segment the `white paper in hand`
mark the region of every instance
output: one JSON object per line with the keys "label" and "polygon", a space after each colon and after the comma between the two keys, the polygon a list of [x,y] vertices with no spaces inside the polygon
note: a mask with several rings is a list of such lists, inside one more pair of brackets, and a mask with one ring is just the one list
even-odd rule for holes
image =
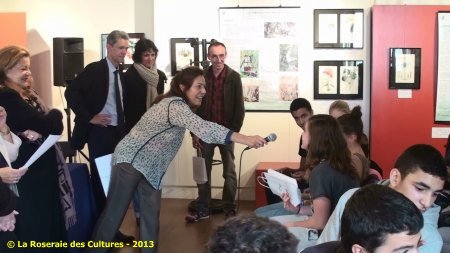
{"label": "white paper in hand", "polygon": [[51,147],[60,139],[61,135],[49,135],[47,138],[40,146],[35,152],[22,167],[28,168],[39,158]]}
{"label": "white paper in hand", "polygon": [[107,155],[96,158],[95,157],[95,161],[97,168],[105,195],[106,197],[108,192],[110,182],[112,163],[112,153]]}
{"label": "white paper in hand", "polygon": [[297,182],[294,178],[292,178],[272,169],[268,169],[268,171],[264,173],[264,175],[271,190],[275,194],[281,197],[282,193],[288,193],[290,197],[290,201],[292,205],[296,206],[301,203],[301,192],[298,187]]}

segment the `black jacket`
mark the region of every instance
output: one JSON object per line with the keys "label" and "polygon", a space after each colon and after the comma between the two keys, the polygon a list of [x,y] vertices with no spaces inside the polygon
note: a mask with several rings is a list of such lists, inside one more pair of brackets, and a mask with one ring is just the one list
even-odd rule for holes
{"label": "black jacket", "polygon": [[[91,126],[89,122],[92,118],[102,110],[106,102],[108,96],[109,82],[109,73],[108,64],[105,57],[102,60],[88,64],[84,69],[68,86],[65,92],[65,96],[68,104],[75,114],[75,124],[71,139],[71,146],[75,149],[82,149],[86,143]],[[122,86],[124,82],[122,73],[123,67],[119,66],[119,70]]]}

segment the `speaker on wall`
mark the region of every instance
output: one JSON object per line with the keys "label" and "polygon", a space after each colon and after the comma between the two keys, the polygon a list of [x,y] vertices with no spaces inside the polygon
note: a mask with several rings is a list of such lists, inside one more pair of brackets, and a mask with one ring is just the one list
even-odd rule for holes
{"label": "speaker on wall", "polygon": [[84,55],[83,38],[53,38],[53,60],[54,82],[54,86],[64,86],[71,81],[83,70],[84,66]]}

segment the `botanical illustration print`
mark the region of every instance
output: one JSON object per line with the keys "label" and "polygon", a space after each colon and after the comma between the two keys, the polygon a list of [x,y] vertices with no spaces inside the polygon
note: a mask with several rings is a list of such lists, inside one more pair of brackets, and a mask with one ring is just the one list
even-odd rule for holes
{"label": "botanical illustration print", "polygon": [[242,77],[257,78],[259,77],[258,73],[259,61],[259,52],[256,50],[243,50],[241,51],[240,60],[240,73]]}
{"label": "botanical illustration print", "polygon": [[280,44],[279,65],[279,71],[282,72],[297,72],[298,70],[298,45],[294,44]]}
{"label": "botanical illustration print", "polygon": [[291,101],[298,97],[298,77],[296,76],[281,76],[280,79],[279,89],[280,95],[280,99],[284,101]]}
{"label": "botanical illustration print", "polygon": [[415,60],[415,55],[413,54],[396,54],[395,59],[396,59],[395,66],[396,64],[395,82],[398,83],[413,83],[415,82],[414,78]]}
{"label": "botanical illustration print", "polygon": [[177,43],[175,53],[176,51],[176,62],[177,66],[176,67],[177,71],[181,71],[182,69],[191,65],[191,60],[193,60],[194,56],[194,49],[187,43]]}
{"label": "botanical illustration print", "polygon": [[337,66],[319,66],[319,94],[337,94]]}
{"label": "botanical illustration print", "polygon": [[281,38],[292,37],[290,38],[297,37],[295,33],[297,29],[295,27],[295,22],[265,22],[264,25],[264,38]]}
{"label": "botanical illustration print", "polygon": [[358,94],[358,82],[359,84],[358,67],[356,66],[341,66],[340,69],[340,94]]}

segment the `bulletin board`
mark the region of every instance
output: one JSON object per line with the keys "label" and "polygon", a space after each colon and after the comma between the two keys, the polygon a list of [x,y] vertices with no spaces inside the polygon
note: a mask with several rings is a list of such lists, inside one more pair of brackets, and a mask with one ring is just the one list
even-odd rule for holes
{"label": "bulletin board", "polygon": [[227,55],[226,64],[238,72],[242,78],[245,107],[246,111],[259,111],[263,112],[278,111],[288,111],[291,101],[298,97],[299,77],[299,40],[301,39],[299,17],[299,7],[282,7],[276,8],[256,7],[246,8],[219,8],[220,40],[227,46]]}
{"label": "bulletin board", "polygon": [[436,97],[435,118],[435,122],[442,123],[450,123],[450,70],[448,66],[450,65],[450,12],[438,12],[437,16],[438,24],[438,69],[437,74]]}

